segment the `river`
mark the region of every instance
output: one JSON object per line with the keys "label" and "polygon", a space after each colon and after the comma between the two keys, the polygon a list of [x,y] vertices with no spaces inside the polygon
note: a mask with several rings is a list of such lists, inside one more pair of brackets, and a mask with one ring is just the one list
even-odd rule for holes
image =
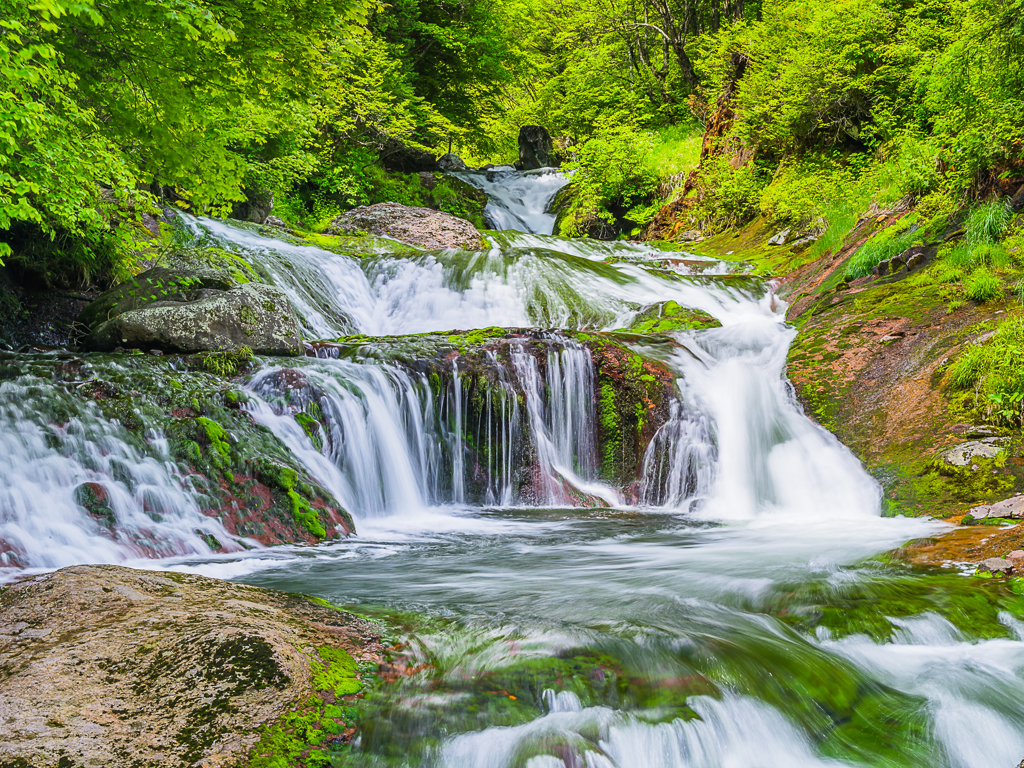
{"label": "river", "polygon": [[[337,431],[325,446],[314,446],[286,415],[271,360],[247,385],[252,416],[273,430],[355,517],[358,536],[316,548],[283,547],[213,555],[188,538],[199,513],[159,465],[129,452],[98,422],[59,443],[24,438],[40,420],[9,384],[0,390],[0,434],[8,447],[21,440],[30,459],[61,468],[46,479],[29,463],[10,462],[0,473],[9,488],[0,498],[0,530],[13,540],[29,516],[30,482],[43,489],[57,509],[87,451],[103,438],[137,474],[144,467],[184,522],[165,516],[166,536],[181,538],[174,557],[141,561],[107,541],[94,543],[69,512],[34,536],[77,529],[77,548],[102,561],[190,571],[314,595],[388,621],[400,673],[385,674],[362,704],[359,742],[338,764],[518,768],[791,768],[798,766],[1014,768],[1024,755],[1024,603],[1003,584],[974,584],[954,567],[925,573],[879,556],[908,540],[943,530],[938,522],[881,516],[881,488],[846,448],[803,414],[785,377],[786,354],[796,332],[784,320],[785,305],[764,282],[737,277],[735,265],[635,244],[574,241],[553,237],[546,203],[562,183],[552,174],[528,176],[505,170],[474,180],[491,194],[492,246],[486,251],[394,254],[386,247],[359,260],[203,219],[190,223],[196,237],[242,254],[287,292],[311,337],[378,336],[501,326],[548,328],[555,342],[544,375],[514,352],[499,374],[525,392],[522,404],[505,403],[489,440],[514,443],[516,424],[525,424],[551,488],[570,486],[601,505],[570,509],[556,493],[537,502],[517,497],[513,464],[491,467],[485,489],[471,489],[459,439],[460,395],[434,395],[409,373],[372,359],[308,359],[295,364],[316,384]],[[676,411],[648,452],[639,505],[599,481],[592,463],[594,385],[586,353],[558,330],[621,328],[646,307],[669,300],[710,313],[721,327],[678,334],[673,345],[643,350],[662,359],[679,379]],[[26,565],[45,569],[77,560],[41,545]]]}

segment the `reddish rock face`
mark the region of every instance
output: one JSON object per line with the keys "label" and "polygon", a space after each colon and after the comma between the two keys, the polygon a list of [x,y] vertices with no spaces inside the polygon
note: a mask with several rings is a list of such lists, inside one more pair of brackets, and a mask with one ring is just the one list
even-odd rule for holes
{"label": "reddish rock face", "polygon": [[389,202],[366,206],[362,206],[342,214],[331,223],[327,234],[336,235],[345,232],[360,231],[391,238],[429,250],[436,250],[453,248],[476,250],[483,248],[483,241],[480,234],[470,222],[447,213],[425,208],[411,207]]}

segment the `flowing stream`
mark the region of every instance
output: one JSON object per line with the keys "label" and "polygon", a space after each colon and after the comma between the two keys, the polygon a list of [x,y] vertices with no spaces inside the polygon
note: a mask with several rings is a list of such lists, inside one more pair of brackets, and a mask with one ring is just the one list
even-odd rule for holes
{"label": "flowing stream", "polygon": [[[482,252],[395,252],[385,244],[360,260],[204,219],[190,223],[196,238],[236,252],[289,294],[310,338],[396,335],[498,326],[545,329],[543,357],[513,346],[507,361],[492,361],[497,384],[477,424],[471,424],[457,365],[440,390],[427,377],[374,355],[372,339],[365,354],[290,361],[313,384],[302,392],[281,387],[280,366],[269,359],[248,384],[249,408],[354,515],[358,536],[317,548],[284,547],[212,554],[203,535],[227,536],[195,503],[195,490],[165,459],[159,422],[146,443],[132,442],[100,414],[48,394],[30,378],[0,383],[0,442],[10,457],[0,464],[0,536],[31,570],[89,561],[199,572],[318,596],[399,622],[397,669],[366,695],[356,743],[337,764],[517,768],[792,768],[799,766],[1014,768],[1024,755],[1024,603],[1002,584],[972,584],[955,569],[924,574],[876,556],[906,541],[942,529],[929,521],[880,517],[881,489],[848,450],[802,414],[785,377],[786,352],[796,332],[784,322],[784,306],[763,283],[738,276],[712,258],[662,253],[650,247],[553,239],[547,205],[564,181],[560,176],[499,171],[475,181],[491,195],[492,247]],[[591,357],[567,332],[627,328],[641,312],[668,300],[713,314],[722,327],[676,334],[674,345],[638,349],[660,357],[678,377],[672,416],[647,449],[638,505],[600,481],[593,459],[595,382]],[[147,560],[126,540],[102,536],[77,508],[72,489],[85,480],[109,488],[113,517],[154,540]],[[291,417],[300,397],[315,397],[331,428],[318,446]],[[524,493],[520,455],[527,445],[536,453],[538,473]],[[466,438],[489,447],[487,461],[470,467]],[[599,506],[569,508],[574,493]]]}

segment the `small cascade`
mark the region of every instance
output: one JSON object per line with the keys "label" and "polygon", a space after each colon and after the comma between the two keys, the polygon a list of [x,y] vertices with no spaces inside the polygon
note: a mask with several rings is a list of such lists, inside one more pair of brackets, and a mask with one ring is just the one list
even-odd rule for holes
{"label": "small cascade", "polygon": [[[569,339],[553,335],[545,344],[546,352],[511,343],[500,354],[488,349],[483,366],[471,371],[457,358],[446,368],[426,374],[400,365],[328,359],[296,369],[275,369],[261,372],[250,386],[257,397],[248,406],[256,419],[275,432],[344,506],[361,516],[375,517],[412,512],[437,504],[509,505],[522,504],[561,505],[622,503],[617,492],[597,480],[593,364],[588,349]],[[294,417],[319,420],[323,437],[316,442]]]}
{"label": "small cascade", "polygon": [[640,496],[640,503],[646,506],[673,509],[688,509],[705,501],[712,490],[717,456],[715,446],[710,434],[707,418],[689,413],[680,401],[673,401],[670,406],[670,418],[656,434],[648,446],[644,457]]}
{"label": "small cascade", "polygon": [[484,191],[488,197],[485,215],[491,228],[497,230],[513,230],[533,234],[552,235],[557,216],[549,211],[552,201],[559,191],[569,183],[571,177],[553,168],[546,168],[535,171],[520,172],[509,166],[503,166],[485,172],[481,171],[453,173],[456,177]]}
{"label": "small cascade", "polygon": [[[211,554],[210,541],[236,552],[243,549],[217,521],[200,510],[201,490],[190,477],[183,476],[171,459],[159,424],[146,424],[145,439],[106,419],[94,405],[61,392],[51,381],[26,379],[0,383],[0,441],[5,453],[0,465],[0,567],[54,568],[79,563],[120,563],[144,558]],[[132,418],[143,418],[137,411]]]}

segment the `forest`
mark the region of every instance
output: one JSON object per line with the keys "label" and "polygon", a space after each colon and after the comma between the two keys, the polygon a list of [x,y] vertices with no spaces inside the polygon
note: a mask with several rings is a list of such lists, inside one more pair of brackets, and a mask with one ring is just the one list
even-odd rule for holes
{"label": "forest", "polygon": [[[415,181],[387,167],[395,143],[441,155],[450,147],[469,161],[500,163],[514,160],[519,125],[540,124],[557,137],[568,168],[579,169],[569,215],[559,224],[564,235],[582,234],[593,220],[618,220],[618,235],[637,238],[663,205],[686,191],[688,228],[714,234],[761,216],[820,229],[819,252],[842,238],[862,211],[908,197],[926,220],[946,217],[1016,192],[1008,183],[1021,169],[1024,4],[1008,0],[853,1],[832,3],[732,1],[506,2],[402,0],[391,5],[321,0],[297,2],[40,2],[7,2],[3,8],[0,227],[4,260],[59,282],[122,269],[132,238],[132,212],[165,202],[196,213],[226,214],[249,194],[274,194],[277,215],[314,229],[355,204],[416,197]],[[984,292],[1005,259],[1000,249],[951,265],[973,293]],[[1009,218],[990,211],[984,242],[997,241]]]}

